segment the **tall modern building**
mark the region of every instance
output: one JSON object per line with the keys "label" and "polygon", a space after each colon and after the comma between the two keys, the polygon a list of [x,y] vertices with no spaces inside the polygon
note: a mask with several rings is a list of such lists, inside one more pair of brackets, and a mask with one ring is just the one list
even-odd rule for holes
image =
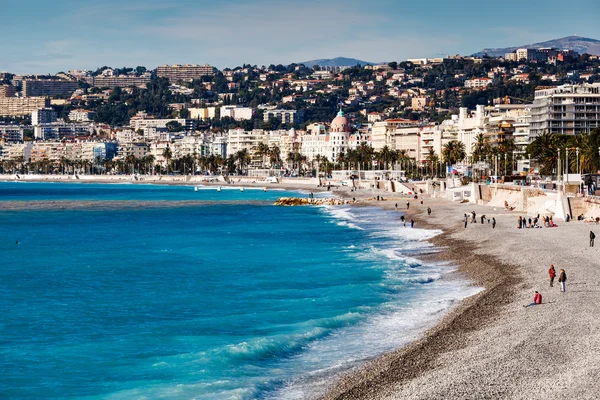
{"label": "tall modern building", "polygon": [[11,97],[1,98],[0,96],[0,116],[23,116],[30,115],[34,111],[38,109],[50,107],[50,102],[48,98],[44,97],[33,97],[25,98]]}
{"label": "tall modern building", "polygon": [[157,67],[156,73],[158,77],[163,77],[168,78],[171,83],[174,83],[178,81],[191,81],[197,79],[199,79],[204,76],[210,76],[214,75],[214,67],[207,64],[202,65],[190,64],[183,65],[165,65]]}
{"label": "tall modern building", "polygon": [[23,97],[50,96],[66,96],[70,95],[79,88],[78,82],[72,81],[51,79],[45,80],[33,80],[27,79],[23,81]]}
{"label": "tall modern building", "polygon": [[14,86],[10,85],[0,85],[0,97],[4,98],[9,97],[14,97],[15,95],[15,90]]}
{"label": "tall modern building", "polygon": [[531,109],[531,121],[530,134],[532,138],[538,137],[545,132],[569,135],[588,134],[594,129],[600,127],[600,83],[572,85],[565,85],[553,88],[544,88],[536,91],[533,105]]}
{"label": "tall modern building", "polygon": [[48,107],[49,108],[41,108],[32,112],[31,115],[31,122],[33,126],[34,126],[56,122],[57,118],[57,114],[52,108]]}

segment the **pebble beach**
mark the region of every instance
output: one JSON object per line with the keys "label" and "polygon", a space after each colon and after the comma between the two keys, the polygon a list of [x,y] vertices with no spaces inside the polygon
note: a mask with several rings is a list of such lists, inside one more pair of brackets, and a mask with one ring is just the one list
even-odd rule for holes
{"label": "pebble beach", "polygon": [[[595,399],[600,391],[600,369],[598,362],[600,346],[600,321],[597,317],[600,301],[600,277],[597,271],[600,247],[589,248],[589,230],[600,231],[600,226],[579,221],[559,222],[555,228],[517,229],[517,220],[520,214],[497,208],[450,202],[444,199],[425,199],[423,205],[413,200],[408,214],[417,221],[418,226],[442,229],[445,233],[432,240],[446,250],[435,257],[461,265],[457,273],[486,288],[479,294],[465,300],[416,342],[372,361],[342,378],[323,399],[468,399],[472,398],[507,399],[562,399],[566,398]],[[552,262],[557,270],[565,269],[568,279],[566,293],[561,293],[557,281],[551,289],[547,270]],[[464,229],[463,214],[477,212],[478,221]],[[523,308],[532,301],[536,289],[543,295],[543,305]],[[404,202],[391,198],[383,206],[392,210],[396,201],[400,211],[404,211]],[[496,229],[486,222],[481,225],[479,217],[483,214],[497,221]],[[432,214],[427,216],[426,207],[432,208]]]}

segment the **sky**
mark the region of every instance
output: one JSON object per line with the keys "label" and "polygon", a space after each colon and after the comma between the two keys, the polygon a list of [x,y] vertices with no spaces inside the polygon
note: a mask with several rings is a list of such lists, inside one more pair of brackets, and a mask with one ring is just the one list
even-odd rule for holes
{"label": "sky", "polygon": [[53,73],[75,69],[95,69],[105,65],[115,67],[134,67],[141,65],[153,70],[157,65],[182,63],[209,64],[222,68],[248,64],[256,65],[285,64],[323,58],[350,57],[372,62],[402,61],[408,58],[435,57],[450,54],[471,54],[485,48],[518,46],[573,35],[600,39],[600,24],[596,23],[600,12],[600,0],[580,0],[573,2],[554,0],[505,0],[498,2],[475,0],[366,0],[327,1],[241,0],[214,1],[196,0],[76,0],[0,0],[0,70],[16,73]]}

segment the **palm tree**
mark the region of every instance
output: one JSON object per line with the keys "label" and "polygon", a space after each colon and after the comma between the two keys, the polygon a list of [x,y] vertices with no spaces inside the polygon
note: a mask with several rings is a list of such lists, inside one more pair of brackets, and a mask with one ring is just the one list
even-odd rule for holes
{"label": "palm tree", "polygon": [[432,175],[434,175],[434,165],[439,162],[439,158],[433,149],[434,148],[430,148],[427,155],[427,163]]}
{"label": "palm tree", "polygon": [[528,145],[527,150],[531,157],[537,160],[540,168],[540,174],[545,175],[551,175],[556,165],[557,167],[559,157],[558,150],[560,148],[563,141],[558,134],[545,132],[536,138],[532,143]]}
{"label": "palm tree", "polygon": [[483,133],[478,133],[475,138],[475,141],[472,146],[472,152],[474,161],[477,162],[483,160],[490,152],[490,147],[488,139]]}
{"label": "palm tree", "polygon": [[238,151],[235,155],[235,159],[238,163],[240,169],[240,173],[243,174],[244,167],[248,165],[250,162],[250,157],[247,149],[243,149]]}
{"label": "palm tree", "polygon": [[135,165],[137,158],[133,155],[129,155],[124,159],[125,165],[130,165],[131,167],[131,174],[134,174],[135,172]]}
{"label": "palm tree", "polygon": [[169,172],[169,167],[170,161],[173,155],[171,149],[168,147],[164,149],[162,155],[164,159],[166,161],[167,175]]}
{"label": "palm tree", "polygon": [[269,154],[270,153],[270,149],[268,145],[264,143],[260,142],[262,143],[259,143],[255,152],[256,155],[261,157],[261,168],[264,168],[264,162],[265,156]]}
{"label": "palm tree", "polygon": [[277,145],[273,145],[273,147],[269,149],[268,155],[271,166],[279,166],[281,159],[280,149]]}
{"label": "palm tree", "polygon": [[387,145],[385,145],[380,151],[378,154],[378,161],[384,165],[384,169],[388,170],[388,163],[391,161],[392,157],[392,153]]}
{"label": "palm tree", "polygon": [[452,140],[447,143],[442,150],[442,154],[444,161],[450,165],[454,164],[464,159],[466,155],[465,147],[464,143],[456,140]]}

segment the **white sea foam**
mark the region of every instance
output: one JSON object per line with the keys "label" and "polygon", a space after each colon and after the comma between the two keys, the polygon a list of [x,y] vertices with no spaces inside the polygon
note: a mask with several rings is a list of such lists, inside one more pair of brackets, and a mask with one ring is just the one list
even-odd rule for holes
{"label": "white sea foam", "polygon": [[385,269],[385,279],[381,284],[390,296],[389,301],[379,306],[378,311],[370,315],[365,321],[336,330],[330,335],[311,342],[307,349],[292,359],[282,361],[285,369],[292,362],[295,369],[311,371],[288,382],[276,391],[269,394],[266,398],[292,400],[316,397],[323,393],[332,382],[333,376],[344,372],[362,362],[415,340],[429,327],[439,320],[447,310],[463,298],[474,295],[482,289],[460,280],[444,280],[443,276],[455,270],[454,266],[444,263],[424,263],[417,258],[421,252],[431,252],[436,249],[426,240],[438,235],[442,231],[410,228],[404,228],[394,214],[380,209],[325,207],[326,211],[335,219],[354,224],[359,228],[367,230],[372,241],[352,248],[358,258],[377,260],[377,268]]}

